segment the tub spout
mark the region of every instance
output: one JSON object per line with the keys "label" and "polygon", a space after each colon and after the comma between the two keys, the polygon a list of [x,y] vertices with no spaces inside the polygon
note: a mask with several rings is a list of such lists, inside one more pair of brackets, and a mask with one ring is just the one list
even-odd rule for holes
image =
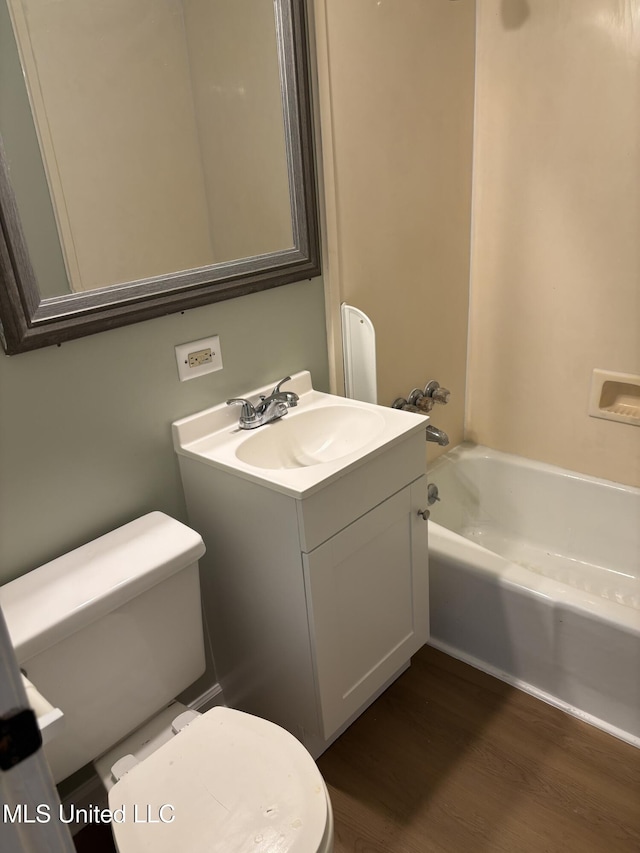
{"label": "tub spout", "polygon": [[445,446],[449,444],[449,437],[444,431],[430,424],[426,428],[426,440],[428,441],[437,443],[442,446]]}

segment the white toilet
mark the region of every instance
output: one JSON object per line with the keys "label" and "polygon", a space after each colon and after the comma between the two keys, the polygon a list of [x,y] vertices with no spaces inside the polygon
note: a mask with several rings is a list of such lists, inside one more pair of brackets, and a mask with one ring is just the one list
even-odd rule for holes
{"label": "white toilet", "polygon": [[195,531],[157,511],[124,526],[1,587],[0,601],[20,666],[42,695],[65,714],[65,730],[44,747],[56,782],[101,756],[95,764],[107,787],[115,841],[120,853],[185,851],[327,853],[333,849],[333,819],[327,788],[310,754],[295,737],[271,722],[221,706],[200,715],[171,700],[204,672],[204,650],[197,560],[205,553],[201,538]]}

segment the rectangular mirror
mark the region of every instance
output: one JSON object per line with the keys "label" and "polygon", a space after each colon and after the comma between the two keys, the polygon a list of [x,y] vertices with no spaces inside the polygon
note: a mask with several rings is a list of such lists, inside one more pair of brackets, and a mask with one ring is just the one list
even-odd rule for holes
{"label": "rectangular mirror", "polygon": [[99,4],[78,0],[0,0],[0,315],[4,348],[9,354],[56,343],[109,328],[315,276],[320,271],[304,0],[107,0]]}

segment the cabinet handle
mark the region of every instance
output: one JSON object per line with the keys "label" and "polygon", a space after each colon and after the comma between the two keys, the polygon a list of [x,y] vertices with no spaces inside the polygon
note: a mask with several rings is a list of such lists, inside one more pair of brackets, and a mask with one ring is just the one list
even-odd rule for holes
{"label": "cabinet handle", "polygon": [[429,519],[430,515],[430,511],[429,509],[426,509],[422,510],[418,510],[417,515],[423,518],[423,520],[427,521]]}

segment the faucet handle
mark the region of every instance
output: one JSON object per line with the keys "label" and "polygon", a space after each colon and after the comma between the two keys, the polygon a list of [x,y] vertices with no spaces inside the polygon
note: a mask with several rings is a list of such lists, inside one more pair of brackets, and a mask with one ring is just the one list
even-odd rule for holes
{"label": "faucet handle", "polygon": [[272,395],[276,394],[281,392],[280,391],[281,385],[285,383],[286,382],[291,381],[291,376],[286,376],[277,383],[274,388],[272,392]]}
{"label": "faucet handle", "polygon": [[447,389],[443,387],[435,380],[431,380],[426,386],[424,390],[424,395],[429,398],[430,398],[436,403],[444,404],[448,403],[451,392]]}
{"label": "faucet handle", "polygon": [[271,393],[271,397],[275,397],[277,396],[285,402],[288,407],[296,407],[300,397],[294,392],[290,391],[281,391],[281,386],[286,382],[291,381],[291,376],[286,376],[278,382]]}
{"label": "faucet handle", "polygon": [[421,389],[417,388],[412,390],[407,400],[408,403],[416,408],[420,413],[427,414],[433,409],[434,401],[430,396],[425,395]]}
{"label": "faucet handle", "polygon": [[433,398],[425,395],[420,388],[414,388],[407,399],[408,404],[413,407],[412,411],[414,410],[420,413],[425,414],[429,413],[433,408],[434,404]]}
{"label": "faucet handle", "polygon": [[249,423],[256,420],[257,416],[256,410],[251,402],[243,398],[233,398],[226,401],[227,405],[240,404],[242,405],[242,412],[241,410],[240,420],[245,423]]}

